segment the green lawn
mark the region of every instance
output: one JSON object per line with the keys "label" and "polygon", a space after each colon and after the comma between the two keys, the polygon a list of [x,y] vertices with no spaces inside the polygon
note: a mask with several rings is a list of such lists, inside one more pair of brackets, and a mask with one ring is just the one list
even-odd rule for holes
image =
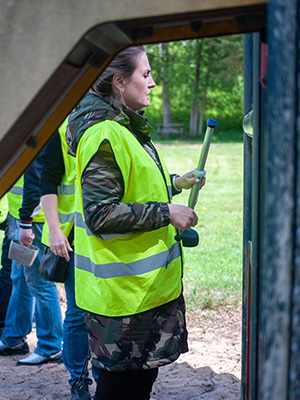
{"label": "green lawn", "polygon": [[[200,244],[193,248],[184,248],[185,269],[184,273],[185,295],[188,309],[209,308],[215,309],[224,304],[234,306],[241,300],[242,292],[242,220],[243,198],[242,192],[243,174],[243,143],[229,142],[227,143],[215,143],[211,145],[205,168],[207,175],[205,187],[201,190],[195,210],[199,218],[199,222],[195,229],[199,232]],[[191,170],[197,166],[202,144],[192,144],[187,142],[165,143],[156,143],[168,166],[170,173],[182,174]],[[189,191],[185,191],[172,199],[177,203],[187,205],[188,201]]]}

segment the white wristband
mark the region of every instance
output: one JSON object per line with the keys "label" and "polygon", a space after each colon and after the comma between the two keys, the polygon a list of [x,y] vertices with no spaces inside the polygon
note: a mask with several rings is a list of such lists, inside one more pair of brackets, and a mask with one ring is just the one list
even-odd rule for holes
{"label": "white wristband", "polygon": [[179,175],[175,175],[174,174],[172,183],[174,188],[179,192],[182,190],[178,188],[175,183],[175,178],[178,177],[179,177]]}

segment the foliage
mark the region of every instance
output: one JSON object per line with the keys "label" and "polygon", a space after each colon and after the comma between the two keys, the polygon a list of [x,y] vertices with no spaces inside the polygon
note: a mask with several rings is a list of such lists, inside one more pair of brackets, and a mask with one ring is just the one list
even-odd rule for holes
{"label": "foliage", "polygon": [[[240,302],[242,294],[242,183],[243,176],[242,153],[243,147],[241,139],[240,142],[212,143],[205,168],[207,172],[206,184],[199,194],[199,198],[195,210],[199,218],[198,224],[195,228],[199,235],[200,242],[198,246],[193,248],[184,248],[184,258],[185,262],[184,277],[185,295],[188,309],[209,308],[215,308],[224,304],[234,306]],[[201,145],[193,145],[189,142],[179,142],[181,143],[166,145],[159,142],[157,145],[169,168],[170,172],[175,172],[181,174],[193,169],[197,166]],[[189,191],[184,191],[172,200],[179,204],[187,205],[188,201]]]}
{"label": "foliage", "polygon": [[[239,35],[174,42],[168,44],[168,60],[161,56],[160,44],[148,45],[147,50],[152,70],[152,75],[157,85],[151,94],[151,106],[146,110],[151,126],[162,122],[162,85],[160,72],[163,66],[168,76],[168,93],[170,97],[173,119],[172,123],[185,123],[185,137],[189,138],[189,128],[191,103],[194,91],[196,53],[199,40],[203,41],[200,68],[200,92],[202,97],[205,87],[205,76],[209,70],[209,79],[204,120],[211,118],[216,118],[222,128],[216,135],[220,135],[227,130],[240,130],[243,113],[243,37]],[[203,99],[199,98],[199,108]]]}

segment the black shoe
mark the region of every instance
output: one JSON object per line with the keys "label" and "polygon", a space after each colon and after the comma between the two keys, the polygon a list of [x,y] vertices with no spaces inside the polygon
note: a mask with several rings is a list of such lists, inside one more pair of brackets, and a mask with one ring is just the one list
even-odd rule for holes
{"label": "black shoe", "polygon": [[74,400],[91,400],[91,397],[89,393],[88,382],[84,381],[83,383],[79,381],[77,381],[72,385],[71,390],[71,399]]}
{"label": "black shoe", "polygon": [[6,346],[1,340],[0,343],[0,355],[3,356],[20,355],[24,355],[29,353],[29,348],[27,343],[24,339],[19,345],[12,347]]}

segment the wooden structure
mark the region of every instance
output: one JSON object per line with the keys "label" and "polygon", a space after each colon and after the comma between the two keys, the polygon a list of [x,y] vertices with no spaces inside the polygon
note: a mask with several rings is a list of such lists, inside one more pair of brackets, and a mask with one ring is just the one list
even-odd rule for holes
{"label": "wooden structure", "polygon": [[156,124],[156,128],[157,138],[168,138],[175,135],[177,137],[182,138],[184,134],[184,124],[174,123],[170,123],[168,124]]}

